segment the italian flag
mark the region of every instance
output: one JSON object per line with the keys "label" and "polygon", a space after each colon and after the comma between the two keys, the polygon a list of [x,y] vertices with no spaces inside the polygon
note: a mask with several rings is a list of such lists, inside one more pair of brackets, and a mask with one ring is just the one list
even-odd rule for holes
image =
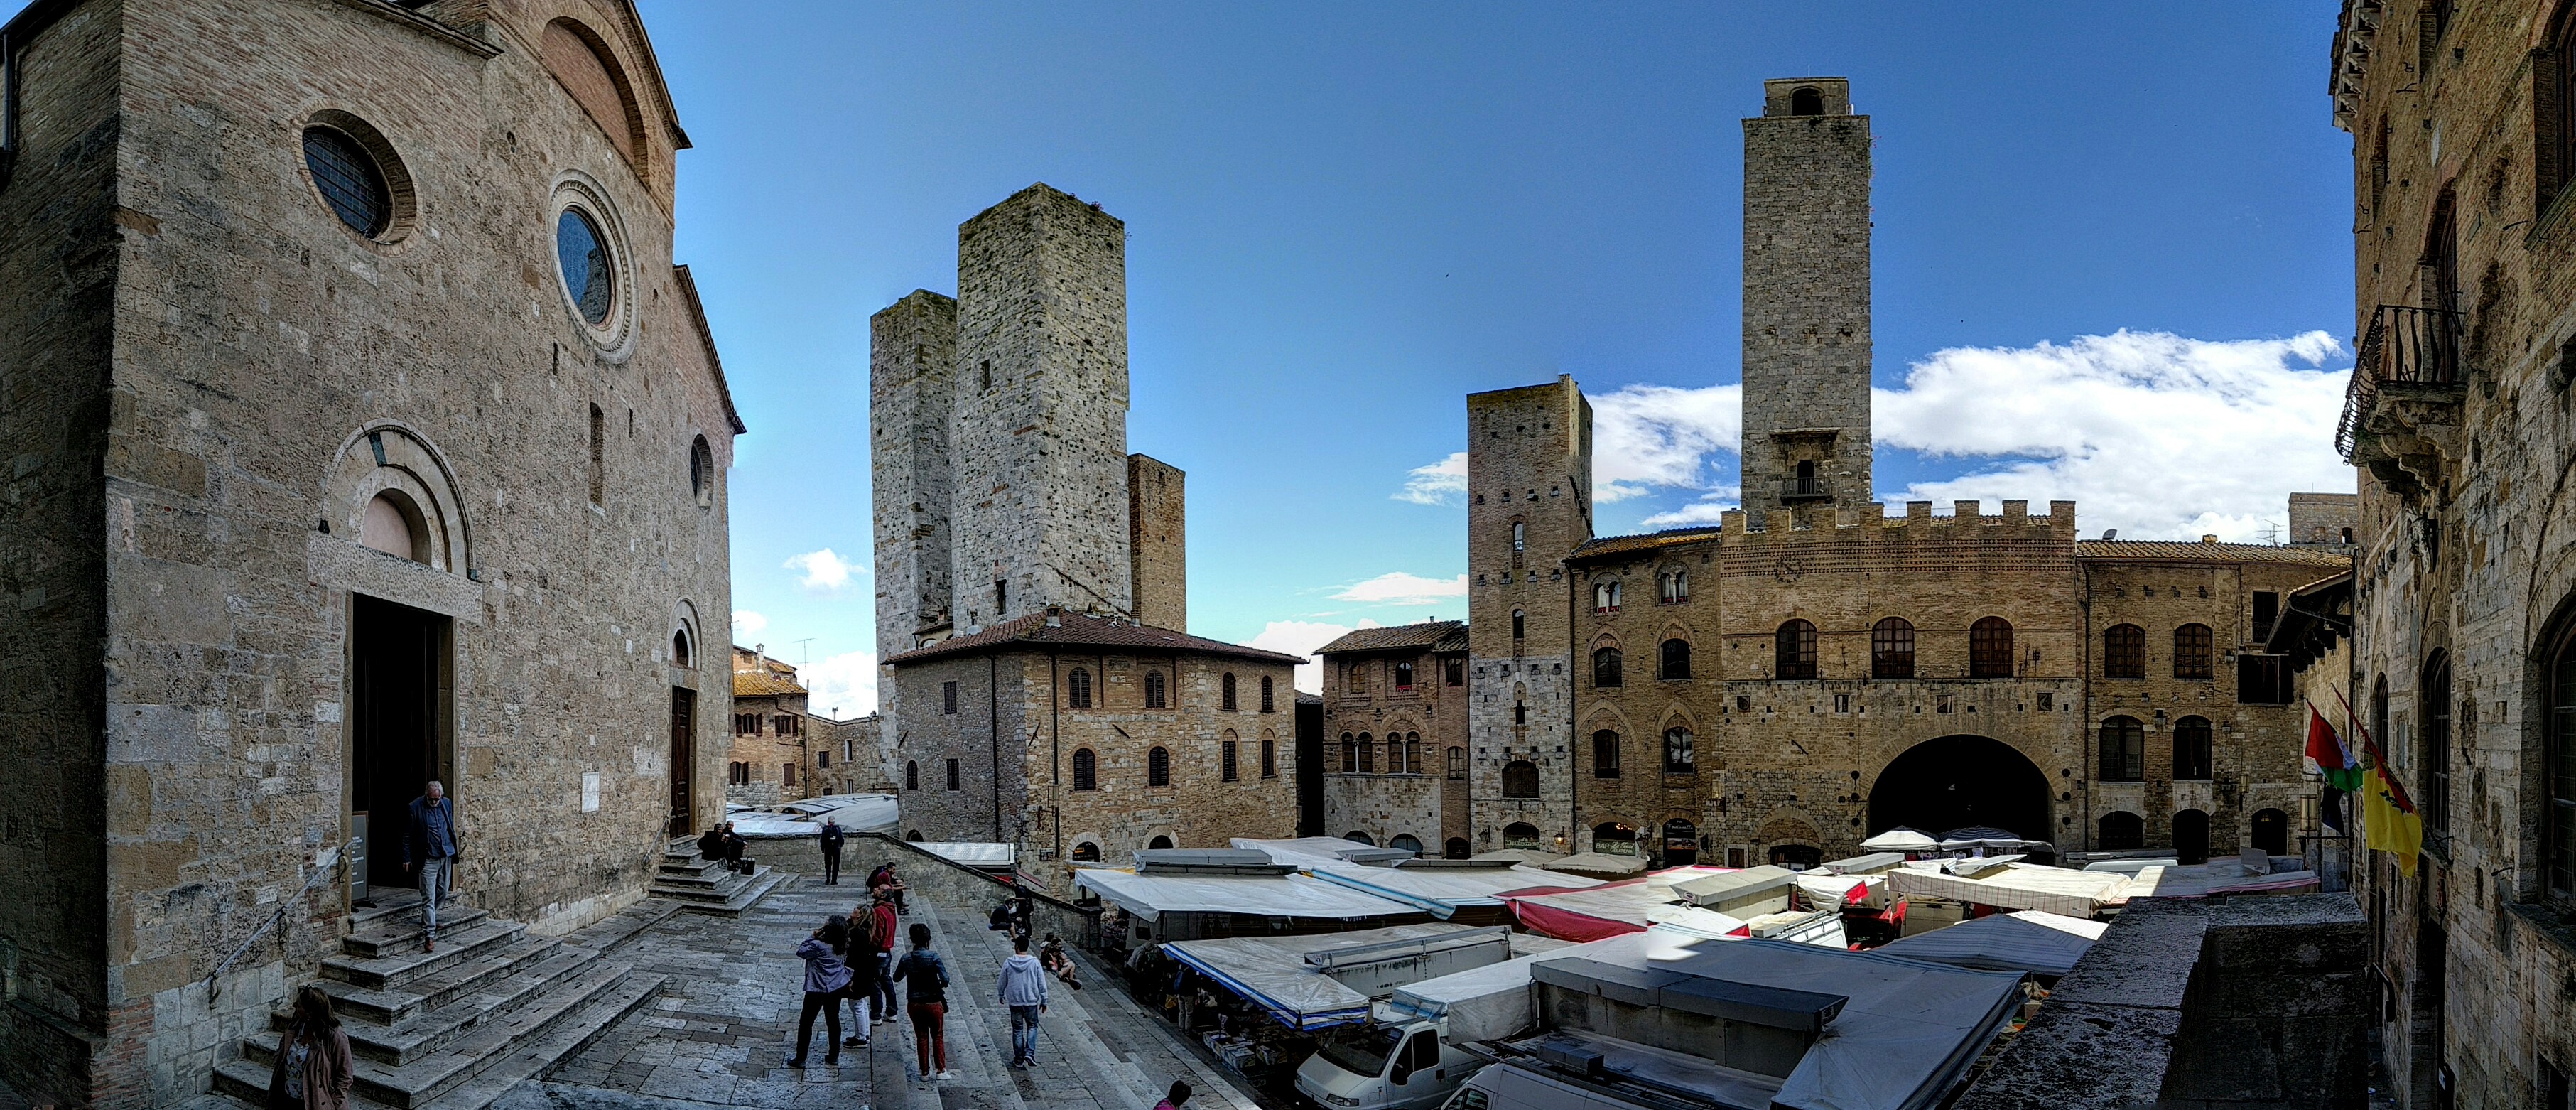
{"label": "italian flag", "polygon": [[2310,702],[2311,718],[2306,744],[2305,757],[2323,776],[2327,784],[2336,790],[2348,793],[2360,793],[2364,780],[2364,770],[2342,738]]}

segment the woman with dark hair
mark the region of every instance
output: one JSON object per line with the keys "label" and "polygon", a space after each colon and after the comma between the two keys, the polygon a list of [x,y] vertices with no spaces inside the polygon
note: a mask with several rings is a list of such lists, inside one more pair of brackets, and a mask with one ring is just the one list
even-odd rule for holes
{"label": "woman with dark hair", "polygon": [[329,997],[318,985],[307,985],[295,996],[292,1020],[279,1042],[267,1101],[271,1110],[345,1110],[354,1078],[352,1059],[347,1037],[333,1013]]}
{"label": "woman with dark hair", "polygon": [[837,915],[828,918],[795,952],[805,963],[805,983],[796,1052],[786,1065],[793,1068],[805,1068],[815,1018],[818,1012],[826,1018],[826,1065],[837,1065],[841,1046],[839,1000],[851,983],[852,976],[842,957],[850,945],[847,920]]}
{"label": "woman with dark hair", "polygon": [[948,1069],[944,1041],[945,991],[950,981],[941,957],[930,949],[931,931],[926,924],[916,922],[908,930],[912,948],[894,969],[892,980],[905,982],[909,1013],[915,1036],[920,1077],[923,1081],[955,1079],[956,1073]]}

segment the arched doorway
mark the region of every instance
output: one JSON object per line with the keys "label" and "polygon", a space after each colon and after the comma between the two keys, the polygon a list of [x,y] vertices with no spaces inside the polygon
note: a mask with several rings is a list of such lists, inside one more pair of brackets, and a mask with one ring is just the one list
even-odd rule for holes
{"label": "arched doorway", "polygon": [[1990,738],[1972,735],[1952,735],[1917,744],[1896,757],[1877,775],[1869,797],[1868,829],[1872,835],[1902,825],[1937,835],[1949,830],[1972,826],[2000,827],[2030,840],[2053,841],[2055,837],[2050,817],[2050,789],[2045,773],[2018,750]]}
{"label": "arched doorway", "polygon": [[1534,850],[1539,849],[1541,832],[1536,825],[1524,822],[1514,822],[1502,829],[1505,849]]}
{"label": "arched doorway", "polygon": [[2143,847],[2144,829],[2143,820],[2139,815],[2122,810],[2103,814],[2098,820],[2094,847],[2099,850],[2113,851],[2138,849]]}
{"label": "arched doorway", "polygon": [[1409,834],[1398,834],[1390,840],[1388,847],[1421,853],[1422,846],[1418,839]]}
{"label": "arched doorway", "polygon": [[2184,809],[2173,816],[2172,841],[2179,862],[2186,865],[2205,863],[2208,857],[2209,814],[2197,809]]}
{"label": "arched doorway", "polygon": [[1698,846],[1697,834],[1693,822],[1676,818],[1665,822],[1663,836],[1663,848],[1664,866],[1671,867],[1688,866],[1695,863]]}
{"label": "arched doorway", "polygon": [[1150,840],[1148,850],[1162,850],[1174,847],[1174,843],[1170,837],[1163,835],[1157,835]]}
{"label": "arched doorway", "polygon": [[1097,844],[1087,841],[1083,841],[1073,846],[1071,858],[1076,862],[1098,862],[1101,858],[1101,851]]}
{"label": "arched doorway", "polygon": [[2252,845],[2268,855],[2288,855],[2287,818],[2283,810],[2267,808],[2256,812],[2252,819]]}
{"label": "arched doorway", "polygon": [[1797,869],[1810,869],[1821,865],[1823,859],[1822,850],[1814,846],[1795,844],[1772,845],[1768,851],[1768,862],[1772,865]]}
{"label": "arched doorway", "polygon": [[1461,860],[1471,858],[1471,847],[1467,839],[1462,837],[1452,837],[1447,839],[1444,845],[1444,858]]}
{"label": "arched doorway", "polygon": [[1367,832],[1360,830],[1353,830],[1343,835],[1345,840],[1369,846],[1375,846],[1375,841]]}
{"label": "arched doorway", "polygon": [[1638,830],[1635,826],[1622,823],[1603,823],[1595,826],[1592,831],[1592,851],[1606,855],[1639,856]]}

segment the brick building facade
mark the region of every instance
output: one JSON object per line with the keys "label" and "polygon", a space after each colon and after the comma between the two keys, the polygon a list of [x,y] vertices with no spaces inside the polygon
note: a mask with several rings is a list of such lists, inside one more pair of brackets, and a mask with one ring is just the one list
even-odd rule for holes
{"label": "brick building facade", "polygon": [[807,689],[798,682],[796,668],[769,658],[758,648],[748,649],[733,647],[731,746],[727,763],[725,797],[728,803],[766,807],[815,796],[815,766],[830,748],[817,746],[808,732]]}
{"label": "brick building facade", "polygon": [[2570,403],[2576,306],[2576,12],[2566,3],[2474,4],[2352,1],[2343,5],[2329,78],[2335,125],[2353,135],[2356,367],[2337,444],[2360,471],[2353,655],[2345,692],[2421,809],[2424,853],[2410,877],[2385,853],[2370,853],[2354,879],[2371,922],[2372,955],[2385,987],[2379,1032],[2388,1090],[2402,1106],[2566,1105],[2576,1066],[2576,746],[2576,496],[2568,480],[2576,453],[2576,406]]}
{"label": "brick building facade", "polygon": [[559,933],[640,899],[668,836],[716,817],[727,736],[724,652],[706,650],[729,609],[726,472],[738,423],[690,276],[672,260],[674,154],[688,145],[633,5],[523,0],[364,3],[42,0],[10,21],[0,171],[0,431],[15,462],[0,520],[0,581],[10,597],[1,701],[0,880],[30,896],[0,902],[0,963],[11,968],[0,1014],[0,1079],[41,1102],[109,1106],[176,1104],[205,1089],[216,1063],[340,945],[356,880],[405,882],[388,827],[433,776],[453,792],[467,839],[455,883],[470,904]]}
{"label": "brick building facade", "polygon": [[1418,624],[1356,630],[1316,650],[1322,664],[1324,826],[1333,835],[1458,859],[1473,854],[1468,786],[1467,625],[1460,621],[1431,621]]}

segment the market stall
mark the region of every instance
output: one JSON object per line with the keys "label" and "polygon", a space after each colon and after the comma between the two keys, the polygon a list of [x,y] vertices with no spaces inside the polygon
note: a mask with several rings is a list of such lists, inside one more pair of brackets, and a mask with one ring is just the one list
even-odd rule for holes
{"label": "market stall", "polygon": [[1333,863],[1310,868],[1313,877],[1414,906],[1439,919],[1475,925],[1508,924],[1514,919],[1501,895],[1531,889],[1582,889],[1602,885],[1602,880],[1517,865],[1482,868],[1449,868],[1372,867]]}
{"label": "market stall", "polygon": [[1897,940],[1873,950],[1879,953],[1981,970],[2022,971],[2053,980],[2066,974],[2109,926],[2103,923],[2041,911],[2023,910],[1966,921],[1927,933]]}

